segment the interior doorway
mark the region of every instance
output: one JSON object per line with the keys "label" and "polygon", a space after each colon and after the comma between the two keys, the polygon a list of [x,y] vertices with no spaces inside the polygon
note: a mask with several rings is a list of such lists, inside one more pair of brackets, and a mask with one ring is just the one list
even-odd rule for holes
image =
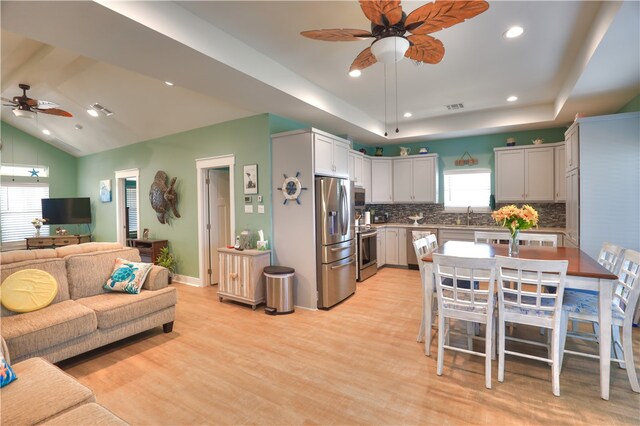
{"label": "interior doorway", "polygon": [[123,245],[127,245],[127,239],[132,238],[136,238],[140,235],[139,230],[139,193],[138,189],[139,175],[139,169],[130,169],[115,172],[116,227],[116,241]]}
{"label": "interior doorway", "polygon": [[219,279],[218,248],[233,244],[234,240],[235,221],[234,194],[234,177],[235,157],[231,155],[221,156],[196,160],[198,193],[198,230],[200,285],[205,286],[217,284]]}

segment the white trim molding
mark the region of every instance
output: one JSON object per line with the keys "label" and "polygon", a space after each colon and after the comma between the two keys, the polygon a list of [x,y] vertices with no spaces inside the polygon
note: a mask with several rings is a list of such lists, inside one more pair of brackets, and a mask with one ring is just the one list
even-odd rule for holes
{"label": "white trim molding", "polygon": [[126,212],[120,208],[120,198],[124,196],[124,180],[127,178],[135,178],[137,183],[138,190],[136,191],[137,197],[136,203],[138,207],[136,210],[138,229],[138,235],[140,235],[140,193],[139,189],[140,185],[139,173],[139,169],[135,168],[136,169],[119,170],[115,172],[115,193],[116,215],[116,234],[117,242],[126,247],[126,240],[127,236],[122,231],[126,220],[124,216]]}
{"label": "white trim molding", "polygon": [[173,277],[172,282],[175,283],[179,283],[192,286],[201,287],[205,287],[202,280],[198,278],[184,275],[175,274]]}
{"label": "white trim molding", "polygon": [[[206,259],[209,254],[209,248],[205,237],[206,229],[206,220],[208,213],[206,202],[207,199],[206,188],[207,169],[224,168],[229,167],[230,183],[230,213],[229,211],[231,236],[235,235],[235,200],[234,181],[235,155],[223,155],[220,156],[196,159],[197,179],[197,201],[198,223],[198,251],[200,282],[205,284],[208,273],[207,270],[207,263]],[[232,240],[227,243],[231,244]]]}

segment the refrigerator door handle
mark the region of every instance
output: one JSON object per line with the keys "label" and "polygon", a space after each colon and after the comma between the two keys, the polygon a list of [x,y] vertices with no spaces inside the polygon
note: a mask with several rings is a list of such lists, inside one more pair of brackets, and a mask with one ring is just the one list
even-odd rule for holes
{"label": "refrigerator door handle", "polygon": [[333,270],[342,268],[354,263],[354,259],[352,259],[348,262],[337,266],[331,266],[331,268],[329,269]]}
{"label": "refrigerator door handle", "polygon": [[348,213],[347,198],[345,194],[345,190],[344,185],[340,185],[340,195],[339,193],[340,201],[339,199],[340,205],[340,216],[341,234],[346,236],[348,229]]}

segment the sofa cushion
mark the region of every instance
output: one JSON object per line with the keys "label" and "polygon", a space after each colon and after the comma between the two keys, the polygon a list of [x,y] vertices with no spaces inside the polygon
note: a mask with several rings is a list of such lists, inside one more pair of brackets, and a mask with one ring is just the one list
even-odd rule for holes
{"label": "sofa cushion", "polygon": [[58,368],[41,358],[31,358],[13,365],[19,379],[10,385],[1,389],[0,417],[2,418],[2,424],[11,425],[32,425],[45,420],[54,415],[82,404],[95,401],[92,391]]}
{"label": "sofa cushion", "polygon": [[67,300],[47,307],[37,311],[20,314],[3,318],[2,323],[2,335],[11,351],[11,356],[17,360],[27,354],[51,347],[93,332],[97,327],[96,315],[92,310],[83,305],[71,300]]}
{"label": "sofa cushion", "polygon": [[12,263],[16,263],[31,260],[53,258],[57,257],[54,249],[40,249],[36,250],[17,250],[0,253],[0,263],[3,267],[8,265]]}
{"label": "sofa cushion", "polygon": [[[3,265],[0,269],[0,282],[4,282],[5,279],[16,272],[27,269],[38,269],[46,272],[52,275],[58,284],[58,292],[56,296],[52,301],[52,305],[69,299],[70,296],[67,275],[66,264],[64,260],[55,258],[49,258],[47,259],[38,259]],[[16,314],[16,313],[0,306],[2,318]],[[36,252],[41,250],[32,250]]]}
{"label": "sofa cushion", "polygon": [[131,294],[139,294],[142,286],[147,276],[151,269],[152,265],[151,263],[132,262],[121,258],[117,258],[112,273],[104,285],[104,288],[110,291],[123,292]]}
{"label": "sofa cushion", "polygon": [[37,269],[25,269],[12,274],[3,281],[0,288],[1,292],[1,302],[4,307],[15,312],[29,312],[41,309],[49,305],[53,300],[57,294],[58,288],[57,282],[52,275],[44,271]]}
{"label": "sofa cushion", "polygon": [[114,242],[89,242],[85,243],[60,247],[55,249],[55,254],[57,257],[62,258],[70,255],[88,253],[100,251],[106,251],[122,249],[123,247],[120,243]]}
{"label": "sofa cushion", "polygon": [[90,425],[94,426],[113,425],[128,425],[128,424],[108,410],[96,403],[92,402],[93,403],[84,404],[53,418],[41,423],[41,425],[57,425],[61,426],[78,425]]}
{"label": "sofa cushion", "polygon": [[122,258],[131,261],[140,262],[140,256],[138,250],[134,248],[123,248],[125,249],[112,250],[70,255],[64,258],[67,265],[67,274],[69,285],[70,297],[75,300],[82,298],[103,294],[109,292],[103,288],[103,286],[112,273],[117,258]]}
{"label": "sofa cushion", "polygon": [[98,329],[106,329],[132,321],[176,304],[177,302],[177,293],[176,289],[172,287],[154,291],[148,291],[144,290],[137,295],[121,293],[111,293],[79,299],[76,302],[83,305],[96,313]]}

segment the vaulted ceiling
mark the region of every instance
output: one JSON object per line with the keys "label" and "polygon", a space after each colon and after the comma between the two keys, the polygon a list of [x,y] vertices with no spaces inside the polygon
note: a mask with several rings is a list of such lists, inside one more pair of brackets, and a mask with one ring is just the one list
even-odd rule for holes
{"label": "vaulted ceiling", "polygon": [[[20,94],[18,83],[31,84],[30,97],[55,102],[75,116],[67,118],[38,114],[34,121],[13,116],[10,107],[2,107],[2,120],[78,157],[170,134],[266,112],[277,114],[368,144],[399,143],[514,130],[555,127],[570,123],[576,113],[591,115],[614,113],[640,92],[640,2],[548,1],[490,1],[489,9],[477,17],[432,34],[443,42],[447,53],[439,64],[417,66],[407,58],[397,64],[397,102],[395,66],[378,63],[364,70],[358,79],[346,74],[353,59],[370,41],[326,42],[300,37],[300,31],[325,28],[371,28],[357,1],[253,1],[39,2],[1,1],[1,94],[6,99]],[[97,102],[115,113],[111,116],[90,117],[86,110]],[[512,24],[524,27],[524,35],[513,40],[502,36]],[[427,2],[403,1],[403,9],[408,13]],[[447,110],[449,104],[464,104],[462,110]],[[519,97],[515,103],[505,101],[510,94]],[[385,109],[385,72],[388,86]],[[51,136],[42,135],[42,129],[50,130]],[[405,111],[414,115],[404,118]]]}

